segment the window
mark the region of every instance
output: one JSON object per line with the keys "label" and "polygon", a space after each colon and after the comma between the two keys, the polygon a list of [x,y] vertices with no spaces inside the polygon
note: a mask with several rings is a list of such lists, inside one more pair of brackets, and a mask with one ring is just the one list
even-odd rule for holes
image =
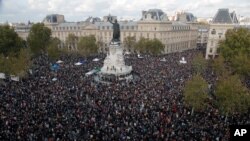
{"label": "window", "polygon": [[209,51],[211,54],[213,51],[213,49],[211,47]]}
{"label": "window", "polygon": [[216,30],[214,28],[211,32],[211,34],[214,34],[212,35],[216,34]]}
{"label": "window", "polygon": [[107,26],[108,31],[109,30],[109,26]]}
{"label": "window", "polygon": [[222,33],[217,33],[219,34],[219,38],[221,38]]}
{"label": "window", "polygon": [[123,26],[121,26],[121,29],[123,29]]}

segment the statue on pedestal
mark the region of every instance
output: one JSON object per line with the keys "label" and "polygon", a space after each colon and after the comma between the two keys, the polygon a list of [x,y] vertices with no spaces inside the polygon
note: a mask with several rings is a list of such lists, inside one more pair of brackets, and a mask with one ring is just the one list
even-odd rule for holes
{"label": "statue on pedestal", "polygon": [[120,27],[116,19],[115,20],[114,24],[112,21],[112,18],[110,17],[109,16],[108,21],[112,24],[113,24],[113,37],[112,42],[120,42]]}

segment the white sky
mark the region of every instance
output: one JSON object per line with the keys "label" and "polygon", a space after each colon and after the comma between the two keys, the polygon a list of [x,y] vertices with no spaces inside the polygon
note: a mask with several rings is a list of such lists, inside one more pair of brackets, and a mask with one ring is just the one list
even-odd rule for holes
{"label": "white sky", "polygon": [[142,10],[155,9],[153,8],[162,9],[168,15],[173,15],[177,11],[185,11],[193,13],[197,17],[213,17],[219,8],[229,8],[230,11],[236,11],[236,14],[243,16],[250,17],[250,0],[0,0],[0,22],[26,22],[29,20],[32,22],[42,21],[44,17],[48,14],[64,14],[67,21],[81,21],[85,20],[88,16],[98,17],[102,17],[109,14],[113,15],[118,16],[118,19],[123,18],[131,18],[140,19]]}

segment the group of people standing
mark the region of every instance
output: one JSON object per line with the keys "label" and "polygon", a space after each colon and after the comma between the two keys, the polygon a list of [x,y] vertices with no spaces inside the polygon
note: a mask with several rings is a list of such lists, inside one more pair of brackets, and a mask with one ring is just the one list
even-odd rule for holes
{"label": "group of people standing", "polygon": [[[191,108],[186,106],[183,101],[183,90],[186,81],[192,77],[193,71],[191,64],[192,59],[200,51],[193,50],[165,55],[156,57],[148,56],[141,59],[134,55],[127,55],[125,60],[127,65],[132,65],[133,69],[138,75],[136,81],[115,81],[108,85],[99,84],[94,81],[93,76],[85,77],[84,74],[95,67],[102,67],[105,55],[94,56],[87,59],[83,65],[75,67],[74,62],[81,60],[80,56],[72,55],[64,56],[60,59],[64,61],[57,72],[50,70],[51,62],[46,56],[41,56],[35,59],[31,74],[17,82],[5,80],[0,84],[0,140],[25,140],[30,141],[41,140],[45,141],[78,140],[133,140],[137,141],[142,140],[171,140],[169,141],[200,140],[204,141],[211,140],[227,140],[229,135],[229,124],[249,124],[250,114],[232,116],[225,120],[225,116],[220,115],[217,109],[211,105],[203,112],[191,112]],[[214,79],[210,71],[206,71],[204,75],[208,82],[212,83]],[[179,64],[180,57],[185,57],[187,64]],[[96,57],[103,59],[98,62],[91,62]],[[167,59],[164,63],[160,61],[163,57]],[[51,80],[56,77],[56,81]]]}

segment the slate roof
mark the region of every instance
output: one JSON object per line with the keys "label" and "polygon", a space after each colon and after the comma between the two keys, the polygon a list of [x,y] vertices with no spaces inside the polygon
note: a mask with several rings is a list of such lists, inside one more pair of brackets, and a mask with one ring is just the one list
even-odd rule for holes
{"label": "slate roof", "polygon": [[231,24],[238,23],[238,22],[235,12],[229,13],[229,9],[219,9],[215,16],[216,17],[214,17],[212,22],[215,23],[222,23]]}

